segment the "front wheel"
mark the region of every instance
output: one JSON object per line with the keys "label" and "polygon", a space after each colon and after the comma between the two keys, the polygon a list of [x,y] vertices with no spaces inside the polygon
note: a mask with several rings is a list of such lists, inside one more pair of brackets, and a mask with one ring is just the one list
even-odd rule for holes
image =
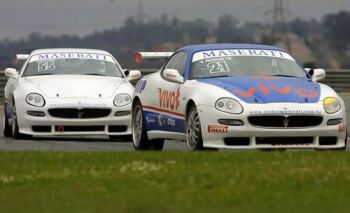
{"label": "front wheel", "polygon": [[202,137],[200,120],[198,112],[196,107],[194,106],[193,105],[190,109],[186,119],[186,130],[187,142],[187,146],[190,151],[203,150],[203,141]]}
{"label": "front wheel", "polygon": [[143,110],[140,102],[138,101],[137,101],[134,106],[133,110],[132,123],[132,139],[135,150],[162,150],[164,145],[164,139],[161,139],[149,140],[147,134],[143,112]]}
{"label": "front wheel", "polygon": [[3,123],[3,135],[6,137],[11,137],[12,135],[12,129],[10,124],[9,123],[9,118],[7,109],[7,105],[6,102],[4,108]]}
{"label": "front wheel", "polygon": [[28,135],[20,133],[19,130],[17,119],[17,115],[15,103],[13,101],[12,110],[12,114],[11,118],[12,122],[12,135],[14,139],[30,139],[32,138],[31,135]]}

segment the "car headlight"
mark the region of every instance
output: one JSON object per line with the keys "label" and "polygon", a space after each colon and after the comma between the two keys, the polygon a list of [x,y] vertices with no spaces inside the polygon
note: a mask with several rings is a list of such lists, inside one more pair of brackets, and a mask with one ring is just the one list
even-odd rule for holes
{"label": "car headlight", "polygon": [[236,114],[240,114],[243,112],[243,108],[241,104],[237,101],[233,99],[229,98],[221,98],[216,102],[215,107],[217,110],[222,111],[227,113]]}
{"label": "car headlight", "polygon": [[340,102],[335,98],[333,97],[329,97],[324,99],[323,104],[325,112],[329,114],[333,114],[339,111],[341,108]]}
{"label": "car headlight", "polygon": [[26,99],[26,102],[30,105],[37,107],[43,107],[45,104],[45,100],[42,95],[35,93],[31,93],[27,95],[25,101]]}
{"label": "car headlight", "polygon": [[114,101],[114,105],[118,107],[126,106],[127,105],[131,103],[131,99],[130,95],[126,94],[119,94],[115,96]]}

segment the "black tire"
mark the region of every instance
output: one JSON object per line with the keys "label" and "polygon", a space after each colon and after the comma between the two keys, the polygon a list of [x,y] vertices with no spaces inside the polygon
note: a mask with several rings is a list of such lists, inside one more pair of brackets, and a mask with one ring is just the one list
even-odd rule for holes
{"label": "black tire", "polygon": [[143,114],[143,110],[140,102],[138,101],[137,100],[133,107],[132,114],[132,139],[134,148],[138,151],[149,150],[162,150],[164,145],[164,139],[159,139],[149,140],[148,138],[145,123],[146,125],[145,119]]}
{"label": "black tire", "polygon": [[23,134],[19,132],[19,129],[17,119],[16,108],[15,103],[13,100],[12,111],[12,129],[11,127],[12,131],[12,135],[14,139],[31,139],[32,137],[31,135]]}
{"label": "black tire", "polygon": [[152,150],[159,151],[161,151],[163,149],[164,145],[164,139],[154,139],[156,140],[151,140],[151,146]]}
{"label": "black tire", "polygon": [[131,142],[132,140],[132,135],[124,135],[116,136],[112,135],[114,136],[109,136],[110,141],[115,142]]}
{"label": "black tire", "polygon": [[6,137],[12,137],[12,130],[11,126],[8,121],[9,120],[8,115],[7,108],[8,106],[9,105],[5,103],[4,108],[3,126],[3,135]]}
{"label": "black tire", "polygon": [[204,150],[203,145],[203,141],[202,137],[201,126],[198,112],[196,107],[194,105],[190,107],[190,109],[187,114],[186,121],[186,135],[187,141],[186,139],[187,146],[189,151],[197,151]]}
{"label": "black tire", "polygon": [[346,133],[345,141],[345,145],[344,149],[345,151],[348,145],[348,134]]}

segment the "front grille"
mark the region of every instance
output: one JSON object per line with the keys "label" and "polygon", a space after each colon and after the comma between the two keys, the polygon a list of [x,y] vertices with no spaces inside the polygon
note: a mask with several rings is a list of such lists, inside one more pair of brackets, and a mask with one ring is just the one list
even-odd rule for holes
{"label": "front grille", "polygon": [[83,119],[100,118],[108,116],[111,112],[111,109],[107,108],[84,108],[80,109],[76,108],[55,108],[47,110],[52,117],[62,118],[73,119]]}
{"label": "front grille", "polygon": [[313,144],[314,138],[312,137],[257,137],[256,140],[256,145],[272,145],[276,146],[281,145],[291,145],[289,146],[296,145],[308,145]]}
{"label": "front grille", "polygon": [[248,120],[251,125],[259,127],[276,128],[293,128],[312,127],[317,126],[321,124],[323,120],[323,116],[307,116],[294,115],[290,116],[252,116],[248,117]]}
{"label": "front grille", "polygon": [[89,132],[100,131],[100,132],[105,130],[105,126],[55,126],[55,131],[58,132]]}

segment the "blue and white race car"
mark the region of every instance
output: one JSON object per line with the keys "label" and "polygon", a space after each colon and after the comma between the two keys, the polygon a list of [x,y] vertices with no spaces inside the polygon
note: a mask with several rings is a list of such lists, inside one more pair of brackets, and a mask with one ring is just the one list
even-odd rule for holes
{"label": "blue and white race car", "polygon": [[273,46],[240,44],[210,44],[183,47],[172,54],[168,53],[138,53],[136,59],[140,62],[144,58],[167,57],[171,55],[160,71],[143,77],[136,86],[132,106],[133,119],[132,121],[133,143],[136,150],[145,150],[149,149],[162,150],[164,139],[185,140],[190,151],[208,148],[253,149],[303,148],[324,149],[344,149],[346,145],[346,118],[344,102],[340,96],[332,89],[326,85],[317,82],[325,77],[325,71],[321,69],[303,69],[292,56],[282,49]]}

